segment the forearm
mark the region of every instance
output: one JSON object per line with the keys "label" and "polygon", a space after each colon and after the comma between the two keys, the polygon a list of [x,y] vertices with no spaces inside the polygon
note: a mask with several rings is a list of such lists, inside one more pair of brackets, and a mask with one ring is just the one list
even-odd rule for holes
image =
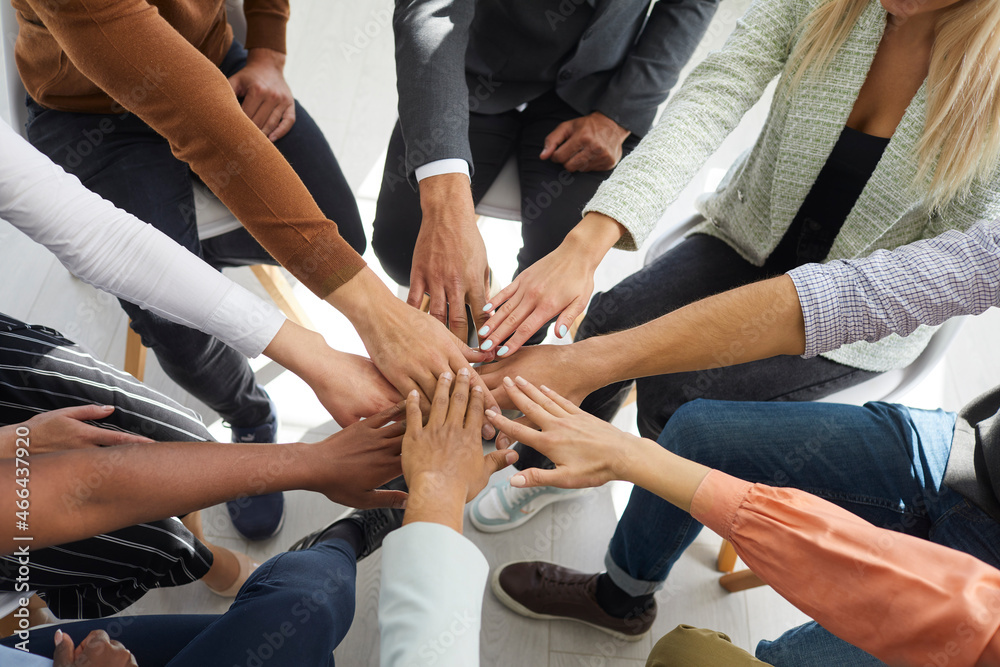
{"label": "forearm", "polygon": [[700,370],[738,364],[783,354],[802,354],[805,344],[803,317],[795,286],[789,277],[781,276],[723,293],[686,306],[636,328],[575,343],[570,347],[575,367],[588,374],[591,386],[597,388],[618,381],[662,374]]}
{"label": "forearm", "polygon": [[363,341],[368,341],[379,329],[402,325],[401,320],[395,316],[408,306],[389,291],[384,282],[369,268],[365,267],[337,290],[324,299],[347,317],[357,330]]}
{"label": "forearm", "polygon": [[445,474],[425,475],[415,478],[409,485],[409,494],[403,525],[418,522],[435,523],[450,527],[461,534],[463,530],[463,520],[466,495],[466,489],[457,484]]}
{"label": "forearm", "polygon": [[[314,458],[310,453],[314,444],[254,445],[211,443],[156,443],[69,451],[29,457],[30,523],[33,548],[73,541],[143,522],[186,513],[241,496],[314,486]],[[0,461],[0,478],[7,480],[6,487],[13,490],[17,464],[13,458]],[[13,547],[11,535],[0,536],[0,551],[9,552]],[[12,491],[3,505],[13,517],[15,497]]]}
{"label": "forearm", "polygon": [[692,500],[701,482],[710,471],[708,467],[681,457],[665,449],[654,441],[622,433],[623,441],[618,451],[619,456],[613,467],[616,478],[630,482],[660,497],[686,512],[690,512]]}
{"label": "forearm", "polygon": [[595,271],[610,249],[618,242],[622,235],[627,233],[623,226],[611,217],[597,212],[589,212],[582,219],[567,235],[558,247],[556,251],[568,253],[587,265],[591,272]]}

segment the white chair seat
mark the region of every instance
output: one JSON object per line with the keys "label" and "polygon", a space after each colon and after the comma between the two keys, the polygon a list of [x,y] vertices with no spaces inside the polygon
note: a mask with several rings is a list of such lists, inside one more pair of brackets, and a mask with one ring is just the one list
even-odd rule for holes
{"label": "white chair seat", "polygon": [[476,213],[481,216],[514,221],[521,221],[521,199],[519,177],[516,157],[512,155],[506,162],[495,180],[476,208]]}

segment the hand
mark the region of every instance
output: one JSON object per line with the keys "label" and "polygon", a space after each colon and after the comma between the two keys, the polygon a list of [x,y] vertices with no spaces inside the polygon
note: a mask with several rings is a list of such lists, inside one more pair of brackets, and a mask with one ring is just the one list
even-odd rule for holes
{"label": "hand", "polygon": [[93,630],[74,650],[74,644],[69,635],[57,629],[54,637],[56,646],[53,657],[53,667],[137,667],[137,663],[133,655],[120,642],[111,640],[107,633],[103,630]]}
{"label": "hand", "polygon": [[536,384],[544,384],[551,387],[576,405],[580,404],[586,396],[600,387],[591,385],[589,374],[584,370],[586,363],[577,352],[582,345],[575,343],[571,345],[542,345],[525,347],[518,354],[481,367],[480,372],[483,380],[501,407],[512,410],[515,406],[506,389],[503,378],[521,376]]}
{"label": "hand", "polygon": [[441,523],[462,532],[462,507],[483,489],[492,474],[517,460],[517,454],[512,451],[496,451],[483,456],[480,436],[483,423],[484,392],[479,386],[473,387],[470,400],[470,376],[467,369],[461,369],[449,399],[453,376],[449,371],[439,376],[426,425],[423,424],[418,392],[410,392],[406,401],[407,425],[402,448],[403,473],[410,489],[412,503],[408,505],[405,522],[426,521]]}
{"label": "hand", "polygon": [[460,369],[454,389],[449,398],[453,377],[449,371],[440,375],[426,425],[423,424],[418,393],[412,391],[406,400],[407,426],[403,439],[402,460],[404,477],[415,482],[419,478],[431,478],[440,483],[453,483],[461,487],[466,502],[472,500],[484,487],[493,473],[516,461],[517,455],[514,451],[495,451],[483,457],[481,436],[484,408],[484,393],[480,386],[473,387],[470,395],[470,376],[467,369]]}
{"label": "hand", "polygon": [[[489,360],[493,355],[471,349],[448,332],[444,326],[429,315],[409,306],[396,298],[369,268],[364,268],[344,285],[327,297],[328,301],[346,315],[358,331],[374,364],[387,380],[404,396],[417,389],[428,406],[434,393],[438,375],[447,369],[456,375],[461,368],[469,368],[472,383],[486,388],[470,364]],[[492,438],[495,432],[491,424],[484,424],[483,437]],[[488,393],[485,400],[488,407],[497,405]]]}
{"label": "hand", "polygon": [[563,165],[568,172],[606,171],[614,168],[622,158],[622,145],[630,133],[602,113],[596,111],[585,116],[561,123],[546,137],[543,149],[539,157],[544,160],[549,159]]}
{"label": "hand", "polygon": [[519,410],[542,430],[535,430],[523,424],[514,422],[491,410],[486,411],[487,418],[504,434],[537,450],[554,462],[556,467],[553,471],[532,468],[521,471],[511,478],[511,484],[516,487],[551,486],[562,488],[582,488],[599,486],[611,480],[625,478],[622,472],[634,451],[642,446],[643,439],[623,432],[610,424],[583,411],[570,401],[544,386],[539,389],[519,376],[512,382],[508,376],[504,381],[508,395]]}
{"label": "hand", "polygon": [[314,445],[316,466],[319,479],[308,488],[325,495],[334,502],[354,508],[401,507],[405,505],[407,493],[376,488],[399,476],[402,471],[400,459],[402,439],[406,424],[399,419],[404,416],[402,402],[369,418],[354,424]]}
{"label": "hand", "polygon": [[321,360],[317,359],[315,379],[309,383],[322,404],[341,427],[345,427],[358,421],[402,402],[402,395],[378,370],[372,361],[362,356],[330,350],[330,354]]}
{"label": "hand", "polygon": [[444,174],[423,179],[419,185],[423,217],[412,260],[410,286],[407,303],[418,309],[426,292],[429,297],[429,313],[447,327],[464,342],[468,339],[467,303],[471,307],[477,328],[487,319],[483,309],[488,291],[489,269],[485,244],[475,224],[476,219],[468,179],[464,174]]}
{"label": "hand", "polygon": [[13,457],[17,447],[17,428],[27,428],[31,454],[41,454],[72,449],[80,449],[101,446],[113,446],[137,443],[149,443],[153,441],[145,437],[98,427],[85,423],[85,421],[104,419],[114,412],[114,406],[82,405],[41,413],[20,424],[3,427],[0,431],[0,458]]}
{"label": "hand", "polygon": [[495,309],[486,324],[480,329],[481,349],[489,351],[498,345],[504,344],[496,352],[499,357],[509,356],[515,352],[540,328],[558,314],[555,330],[558,337],[564,338],[575,320],[585,309],[594,288],[594,272],[607,252],[622,235],[624,228],[611,218],[597,213],[589,213],[552,253],[544,257],[521,273],[506,287],[493,297],[486,307],[487,311]]}
{"label": "hand", "polygon": [[272,143],[285,136],[295,123],[295,105],[292,93],[283,75],[285,55],[279,52],[264,48],[256,48],[249,51],[246,67],[230,77],[229,81],[237,97],[242,99],[241,105],[245,113]]}

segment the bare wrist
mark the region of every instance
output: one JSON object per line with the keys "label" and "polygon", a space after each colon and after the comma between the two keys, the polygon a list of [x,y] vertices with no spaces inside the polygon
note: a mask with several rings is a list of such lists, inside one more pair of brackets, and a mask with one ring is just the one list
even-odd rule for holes
{"label": "bare wrist", "polygon": [[274,67],[280,71],[283,71],[286,59],[286,55],[284,53],[263,47],[249,49],[247,57],[247,64],[260,64]]}
{"label": "bare wrist", "polygon": [[409,495],[403,524],[418,522],[438,523],[450,527],[462,534],[464,509],[467,493],[467,489],[453,477],[438,471],[430,471],[411,476],[408,482]]}
{"label": "bare wrist", "polygon": [[592,269],[596,269],[607,253],[617,242],[625,232],[625,228],[611,217],[595,212],[589,212],[567,235],[560,247],[565,249],[588,264]]}
{"label": "bare wrist", "polygon": [[418,186],[424,223],[433,223],[440,219],[442,213],[456,212],[469,214],[459,216],[461,222],[475,223],[474,209],[469,178],[463,173],[447,173],[428,177],[420,181]]}
{"label": "bare wrist", "polygon": [[616,479],[629,482],[639,486],[646,482],[643,475],[648,473],[651,461],[655,459],[657,452],[661,447],[654,441],[622,432],[622,440],[611,466],[612,473]]}

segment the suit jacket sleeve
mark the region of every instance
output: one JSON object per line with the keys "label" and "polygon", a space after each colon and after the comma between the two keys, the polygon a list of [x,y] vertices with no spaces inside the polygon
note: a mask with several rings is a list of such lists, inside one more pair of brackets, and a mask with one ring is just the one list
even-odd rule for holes
{"label": "suit jacket sleeve", "polygon": [[625,61],[611,80],[606,91],[597,105],[597,109],[626,129],[640,136],[644,134],[652,123],[659,105],[663,103],[678,80],[681,71],[691,57],[701,40],[717,8],[717,0],[658,0],[654,5],[645,25]]}
{"label": "suit jacket sleeve", "polygon": [[470,26],[475,13],[475,0],[396,0],[393,26],[395,37],[399,118],[403,136],[406,145],[405,172],[397,175],[415,184],[414,170],[419,166],[439,159],[460,158],[467,161],[471,170],[473,163],[468,137],[468,88],[465,77],[465,58]]}
{"label": "suit jacket sleeve", "polygon": [[435,665],[439,667],[468,667],[479,664],[479,641],[483,595],[489,567],[485,558],[474,544],[451,528],[433,523],[415,522],[391,533],[385,540],[382,558],[382,579],[379,604],[380,656],[382,667],[408,667],[412,665]]}

